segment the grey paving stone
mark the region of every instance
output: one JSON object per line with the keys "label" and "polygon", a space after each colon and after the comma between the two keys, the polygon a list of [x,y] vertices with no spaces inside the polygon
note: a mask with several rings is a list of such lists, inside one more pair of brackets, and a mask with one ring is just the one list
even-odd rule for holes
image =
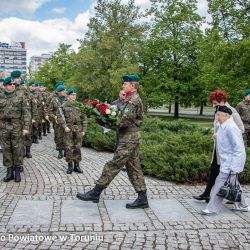
{"label": "grey paving stone", "polygon": [[0,192],[0,199],[6,194],[1,192]]}
{"label": "grey paving stone", "polygon": [[128,209],[125,207],[127,202],[133,202],[130,200],[105,200],[105,204],[109,215],[112,222],[115,223],[124,223],[143,222],[148,222],[150,221],[148,217],[143,209]]}
{"label": "grey paving stone", "polygon": [[51,220],[52,213],[53,201],[46,201],[48,200],[42,201],[24,200],[20,200],[17,204],[13,214],[10,219],[9,224],[12,225],[25,225],[46,224],[50,224]]}
{"label": "grey paving stone", "polygon": [[62,200],[61,217],[61,223],[64,224],[70,224],[89,223],[101,223],[101,220],[97,204],[90,202],[86,202],[78,200],[64,200],[63,202]]}
{"label": "grey paving stone", "polygon": [[175,199],[163,199],[159,200],[150,200],[150,207],[154,212],[158,218],[161,222],[174,221],[180,221],[195,220],[194,216],[178,201]]}
{"label": "grey paving stone", "polygon": [[[217,216],[206,216],[207,220],[212,221],[217,221],[218,219],[223,220],[237,220],[242,221],[242,220],[237,214],[233,212],[228,208],[224,206],[223,206],[221,211],[220,212]],[[205,209],[207,203],[202,202],[194,200],[194,199],[187,200],[187,201],[199,214],[202,209]]]}

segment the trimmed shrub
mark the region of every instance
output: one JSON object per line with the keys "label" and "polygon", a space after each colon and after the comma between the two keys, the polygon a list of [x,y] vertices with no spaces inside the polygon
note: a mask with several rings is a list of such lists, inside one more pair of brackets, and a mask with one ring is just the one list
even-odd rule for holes
{"label": "trimmed shrub", "polygon": [[[142,162],[144,173],[165,180],[179,182],[188,182],[193,183],[206,181],[210,170],[211,159],[212,155],[213,145],[211,130],[198,125],[194,125],[182,120],[175,121],[171,121],[158,118],[146,117],[141,130],[143,138],[143,143],[140,148],[140,151],[144,153],[144,159]],[[113,151],[115,142],[115,134],[114,130],[104,135],[102,128],[91,118],[89,121],[89,126],[84,141],[84,146],[91,147],[100,151],[102,150]],[[250,183],[250,164],[248,160],[244,171],[241,175],[241,183]],[[250,149],[248,149],[248,155],[250,155]]]}

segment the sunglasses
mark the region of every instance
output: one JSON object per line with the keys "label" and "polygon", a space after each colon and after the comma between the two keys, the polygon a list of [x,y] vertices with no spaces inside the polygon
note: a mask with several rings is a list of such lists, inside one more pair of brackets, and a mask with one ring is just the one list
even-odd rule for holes
{"label": "sunglasses", "polygon": [[11,86],[15,86],[15,83],[10,83],[7,85]]}

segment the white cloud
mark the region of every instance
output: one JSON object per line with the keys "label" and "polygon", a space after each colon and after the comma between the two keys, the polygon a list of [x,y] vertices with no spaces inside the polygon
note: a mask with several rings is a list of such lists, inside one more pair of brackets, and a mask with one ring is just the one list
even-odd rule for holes
{"label": "white cloud", "polygon": [[52,1],[50,0],[1,0],[0,3],[0,14],[1,12],[8,13],[16,13],[18,12],[25,16],[26,15],[30,15],[33,13],[44,4],[47,2]]}
{"label": "white cloud", "polygon": [[61,14],[65,13],[66,9],[67,8],[62,7],[60,8],[53,8],[52,10],[54,13]]}
{"label": "white cloud", "polygon": [[7,18],[0,20],[1,42],[21,41],[26,42],[26,46],[28,55],[28,58],[35,55],[39,55],[42,53],[54,52],[58,48],[58,44],[61,43],[72,44],[72,48],[76,50],[80,46],[76,39],[83,38],[84,34],[87,30],[87,24],[89,20],[90,16],[89,11],[79,14],[72,22],[68,19],[64,18],[56,19],[51,19],[43,21],[39,21],[27,20],[14,17]]}

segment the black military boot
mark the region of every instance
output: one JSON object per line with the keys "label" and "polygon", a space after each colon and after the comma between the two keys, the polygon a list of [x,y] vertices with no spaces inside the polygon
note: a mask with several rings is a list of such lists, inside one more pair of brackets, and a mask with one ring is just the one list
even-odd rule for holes
{"label": "black military boot", "polygon": [[83,172],[79,165],[79,162],[74,162],[74,171],[78,173],[83,173]]}
{"label": "black military boot", "polygon": [[16,166],[15,169],[15,182],[21,182],[20,168],[20,166]]}
{"label": "black military boot", "polygon": [[26,150],[25,157],[28,158],[32,158],[32,156],[30,152],[30,148],[32,148],[30,146],[26,146]]}
{"label": "black military boot", "polygon": [[20,172],[23,172],[24,170],[23,166],[20,166]]}
{"label": "black military boot", "polygon": [[8,166],[7,171],[6,177],[3,178],[4,183],[5,182],[8,182],[14,179],[13,167],[9,167]]}
{"label": "black military boot", "polygon": [[130,209],[143,208],[147,208],[149,207],[147,197],[146,191],[139,191],[138,193],[138,197],[135,201],[131,203],[127,203],[126,206],[126,208]]}
{"label": "black military boot", "polygon": [[63,150],[61,149],[57,150],[59,151],[58,158],[58,159],[62,159],[64,157]]}
{"label": "black military boot", "polygon": [[39,140],[42,140],[42,133],[43,132],[39,131]]}
{"label": "black military boot", "polygon": [[86,201],[93,201],[94,203],[98,203],[99,201],[100,196],[102,191],[103,191],[104,188],[100,186],[96,185],[94,188],[89,191],[85,193],[77,193],[76,197],[81,200]]}
{"label": "black military boot", "polygon": [[50,128],[47,128],[47,132],[48,134],[51,133]]}
{"label": "black military boot", "polygon": [[68,162],[68,165],[67,174],[72,174],[73,170],[73,163],[72,162]]}

